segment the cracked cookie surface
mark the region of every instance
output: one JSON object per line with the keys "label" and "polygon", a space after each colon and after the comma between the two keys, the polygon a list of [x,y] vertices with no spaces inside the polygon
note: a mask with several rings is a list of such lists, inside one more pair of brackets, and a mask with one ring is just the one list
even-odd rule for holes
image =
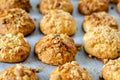
{"label": "cracked cookie surface", "polygon": [[25,66],[24,66],[21,64],[17,64],[17,65],[4,69],[6,70],[0,71],[0,80],[39,80],[38,75],[37,77],[36,72],[39,70],[37,69],[32,68]]}
{"label": "cracked cookie surface", "polygon": [[87,32],[91,30],[95,27],[103,26],[107,27],[105,26],[109,26],[114,29],[118,29],[118,23],[116,19],[111,15],[105,12],[96,12],[98,13],[94,13],[90,15],[86,16],[85,17],[82,23],[82,26],[85,32]]}
{"label": "cracked cookie surface", "polygon": [[48,14],[50,10],[61,10],[71,13],[73,12],[73,6],[71,2],[71,0],[42,0],[38,5],[39,9],[42,14]]}
{"label": "cracked cookie surface", "polygon": [[92,31],[87,32],[84,36],[84,46],[85,50],[89,55],[94,56],[103,60],[106,59],[114,59],[120,56],[120,31],[115,29],[113,29],[107,26],[105,27],[106,26],[102,26],[94,28]]}
{"label": "cracked cookie surface", "polygon": [[103,66],[101,74],[100,78],[101,77],[105,80],[119,80],[120,78],[120,57],[119,59],[113,60],[111,60]]}
{"label": "cracked cookie surface", "polygon": [[40,24],[39,28],[40,26],[40,31],[44,33],[45,34],[52,34],[50,33],[57,34],[65,34],[66,33],[68,35],[73,35],[76,31],[76,25],[77,27],[75,19],[68,13],[61,10],[55,10],[53,11],[54,10],[51,11],[43,17],[42,21],[41,19],[39,26]]}
{"label": "cracked cookie surface", "polygon": [[5,10],[15,8],[20,8],[27,11],[28,13],[32,7],[29,0],[1,0],[0,3],[0,10],[4,11]]}
{"label": "cracked cookie surface", "polygon": [[51,74],[50,75],[50,79],[48,80],[92,80],[92,78],[90,74],[89,74],[87,69],[85,68],[80,68],[78,63],[75,61],[71,61],[73,62],[65,63],[65,64],[58,67],[52,70]]}
{"label": "cracked cookie surface", "polygon": [[42,62],[53,65],[59,65],[63,64],[67,62],[69,62],[73,60],[74,60],[77,50],[74,42],[73,39],[68,36],[64,34],[50,34],[40,39],[35,45],[35,52],[38,57]]}
{"label": "cracked cookie surface", "polygon": [[19,33],[18,34],[14,34],[8,33],[10,34],[7,34],[0,36],[0,61],[3,62],[20,62],[25,60],[28,56],[30,52],[30,46],[26,39],[24,38],[23,34]]}
{"label": "cracked cookie surface", "polygon": [[1,24],[0,29],[0,33],[3,34],[15,32],[19,32],[25,34],[23,35],[27,35],[33,32],[35,28],[35,24],[33,20],[32,20],[30,16],[27,12],[23,10],[18,8],[13,8],[15,9],[10,9],[5,11],[2,13],[0,13],[0,26]]}
{"label": "cracked cookie surface", "polygon": [[80,0],[78,4],[78,8],[79,12],[83,14],[88,15],[94,12],[107,11],[108,11],[109,5],[109,0]]}

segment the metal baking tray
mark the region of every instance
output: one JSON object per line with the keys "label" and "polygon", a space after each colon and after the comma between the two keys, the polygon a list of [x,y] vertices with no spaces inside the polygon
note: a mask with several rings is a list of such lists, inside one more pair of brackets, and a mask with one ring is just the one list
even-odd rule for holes
{"label": "metal baking tray", "polygon": [[[37,75],[39,76],[40,80],[48,80],[49,78],[49,76],[52,70],[56,67],[58,66],[53,66],[45,64],[38,60],[38,59],[34,54],[34,46],[37,41],[42,37],[46,35],[43,35],[39,30],[39,21],[42,19],[43,15],[39,13],[39,11],[37,7],[37,4],[42,0],[31,0],[31,3],[33,8],[30,12],[30,14],[33,19],[36,19],[36,28],[34,32],[30,35],[26,36],[26,37],[29,42],[31,46],[31,52],[28,58],[23,62],[21,62],[22,64],[32,67],[41,69],[40,70],[40,71]],[[95,58],[89,58],[87,54],[85,52],[83,48],[83,46],[79,52],[78,50],[75,60],[76,61],[81,65],[79,66],[87,68],[90,74],[92,75],[93,79],[94,80],[99,80],[99,76],[103,65],[103,62]],[[76,33],[72,36],[70,36],[74,39],[75,43],[82,43],[83,45],[83,39],[84,33],[81,26],[82,22],[84,18],[84,15],[80,14],[78,11],[78,1],[80,0],[71,0],[74,7],[74,11],[72,15],[75,19],[77,23],[77,29]],[[109,9],[109,13],[111,14],[117,19],[118,23],[120,23],[119,16],[116,8],[116,4],[110,4]],[[2,63],[1,61],[0,66],[0,70],[2,70],[9,67],[14,65],[15,64],[17,63],[12,64],[8,63]]]}

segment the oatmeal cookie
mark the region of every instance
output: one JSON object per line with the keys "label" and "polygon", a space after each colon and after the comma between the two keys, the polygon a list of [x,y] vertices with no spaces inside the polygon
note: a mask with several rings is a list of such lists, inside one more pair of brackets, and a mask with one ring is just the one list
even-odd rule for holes
{"label": "oatmeal cookie", "polygon": [[20,8],[27,11],[28,13],[32,7],[29,0],[1,0],[0,3],[0,10],[5,11],[3,10],[15,8]]}
{"label": "oatmeal cookie", "polygon": [[98,58],[103,60],[106,59],[114,59],[120,56],[120,31],[115,29],[110,28],[110,27],[101,26],[99,27],[94,28],[92,31],[87,32],[84,36],[84,46],[85,50],[90,56],[94,56]]}
{"label": "oatmeal cookie", "polygon": [[46,14],[49,13],[50,10],[63,10],[67,12],[72,13],[73,11],[73,6],[71,2],[71,0],[42,0],[38,5],[39,9],[42,14]]}
{"label": "oatmeal cookie", "polygon": [[8,33],[9,34],[1,35],[0,38],[0,61],[3,62],[20,62],[25,60],[28,56],[30,52],[30,46],[26,39],[24,38],[23,34],[19,33],[18,34],[14,34]]}
{"label": "oatmeal cookie", "polygon": [[80,68],[78,63],[76,61],[72,61],[72,62],[67,63],[54,69],[53,70],[50,75],[50,79],[48,80],[92,80],[92,78],[90,74],[89,74],[87,69],[85,68]]}
{"label": "oatmeal cookie", "polygon": [[52,34],[50,33],[55,34],[61,34],[61,33],[65,34],[66,33],[68,35],[73,35],[76,31],[76,22],[74,18],[68,13],[63,11],[64,10],[53,10],[51,11],[43,17],[43,18],[40,22],[40,31],[45,34]]}
{"label": "oatmeal cookie", "polygon": [[117,5],[117,10],[120,15],[120,1]]}
{"label": "oatmeal cookie", "polygon": [[24,66],[21,64],[17,64],[17,65],[10,67],[2,71],[0,71],[0,80],[39,80],[38,76],[36,75],[36,71],[37,73],[38,69],[31,68],[26,66]]}
{"label": "oatmeal cookie", "polygon": [[102,70],[101,74],[100,78],[101,77],[105,80],[120,80],[120,58],[115,60],[110,60],[109,62],[104,65]]}
{"label": "oatmeal cookie", "polygon": [[108,11],[109,7],[109,0],[80,0],[78,4],[78,8],[79,12],[83,14],[88,15],[94,12],[107,11]]}
{"label": "oatmeal cookie", "polygon": [[74,40],[65,34],[50,34],[40,39],[35,45],[35,52],[40,60],[45,63],[53,65],[59,65],[63,64],[67,62],[73,61],[75,57],[77,50],[75,45]]}
{"label": "oatmeal cookie", "polygon": [[111,3],[118,3],[120,0],[110,0]]}
{"label": "oatmeal cookie", "polygon": [[118,23],[116,19],[111,15],[105,12],[96,12],[98,13],[94,13],[90,15],[84,17],[86,18],[83,20],[82,26],[84,31],[87,32],[91,30],[95,27],[103,26],[107,27],[105,26],[109,26],[114,29],[118,29]]}
{"label": "oatmeal cookie", "polygon": [[10,9],[5,11],[2,13],[0,13],[0,34],[4,34],[14,32],[19,32],[25,34],[23,35],[27,35],[33,32],[35,28],[35,24],[33,20],[31,18],[29,14],[25,11],[19,8],[13,8],[15,9]]}

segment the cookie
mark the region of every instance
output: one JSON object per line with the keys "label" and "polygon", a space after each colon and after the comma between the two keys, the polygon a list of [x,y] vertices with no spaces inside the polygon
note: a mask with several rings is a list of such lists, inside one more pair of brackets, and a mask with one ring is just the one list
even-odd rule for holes
{"label": "cookie", "polygon": [[111,60],[103,66],[101,74],[101,77],[105,80],[120,80],[120,57],[119,59],[113,60]]}
{"label": "cookie", "polygon": [[0,3],[0,10],[4,11],[5,10],[15,8],[20,8],[27,11],[28,13],[32,7],[29,0],[1,0]]}
{"label": "cookie", "polygon": [[35,28],[35,24],[33,20],[31,18],[29,14],[25,11],[19,8],[13,8],[15,9],[10,9],[5,11],[2,13],[0,13],[0,26],[1,24],[0,30],[0,34],[4,34],[8,33],[17,32],[23,33],[25,36],[33,32]]}
{"label": "cookie", "polygon": [[91,30],[95,27],[104,26],[109,26],[114,29],[118,29],[118,23],[116,19],[111,15],[105,12],[98,12],[96,13],[92,13],[91,15],[85,16],[85,17],[83,21],[82,26],[84,31],[87,32]]}
{"label": "cookie", "polygon": [[77,50],[75,45],[74,40],[65,34],[50,34],[40,39],[35,45],[35,52],[39,59],[40,60],[45,63],[52,65],[61,65],[67,62],[73,61],[75,57]]}
{"label": "cookie", "polygon": [[115,29],[110,28],[110,27],[101,26],[99,27],[94,28],[92,31],[87,32],[84,36],[84,46],[85,50],[90,56],[94,56],[98,58],[103,60],[108,59],[114,59],[120,56],[120,31]]}
{"label": "cookie", "polygon": [[23,34],[19,33],[18,34],[14,34],[8,33],[10,34],[7,34],[0,36],[0,61],[3,62],[13,62],[11,63],[16,62],[20,62],[25,60],[28,56],[30,52],[30,45],[29,44],[24,37]]}
{"label": "cookie", "polygon": [[120,0],[110,0],[111,3],[118,3]]}
{"label": "cookie", "polygon": [[38,5],[39,11],[43,14],[45,14],[49,13],[50,10],[61,10],[71,13],[73,12],[73,6],[71,2],[71,0],[42,0]]}
{"label": "cookie", "polygon": [[76,31],[76,22],[74,18],[68,13],[62,10],[51,10],[49,13],[44,16],[40,22],[39,26],[40,24],[40,31],[45,34],[62,34],[60,33],[65,34],[66,33],[68,35],[73,35]]}
{"label": "cookie", "polygon": [[17,64],[17,65],[4,69],[6,70],[0,71],[0,80],[39,80],[38,75],[37,77],[36,72],[39,70],[37,69],[32,68],[25,66],[24,66],[21,64]]}
{"label": "cookie", "polygon": [[85,68],[80,68],[78,63],[76,61],[72,61],[72,62],[67,63],[52,70],[51,74],[50,75],[50,79],[48,80],[92,80],[92,78],[90,74],[89,74],[87,69]]}
{"label": "cookie", "polygon": [[117,10],[120,15],[120,1],[117,5]]}
{"label": "cookie", "polygon": [[79,12],[83,14],[88,15],[94,12],[108,11],[109,7],[109,0],[80,0],[78,4],[78,8]]}

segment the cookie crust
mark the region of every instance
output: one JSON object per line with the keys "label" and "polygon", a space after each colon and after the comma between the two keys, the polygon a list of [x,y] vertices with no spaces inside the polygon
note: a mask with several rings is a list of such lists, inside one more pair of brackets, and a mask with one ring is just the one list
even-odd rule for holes
{"label": "cookie crust", "polygon": [[4,34],[8,33],[17,32],[23,33],[25,36],[32,33],[33,32],[35,28],[35,24],[33,20],[31,18],[29,14],[25,11],[19,8],[13,8],[15,9],[11,9],[7,10],[0,14],[0,26],[1,24],[0,29],[0,34]]}
{"label": "cookie crust", "polygon": [[105,26],[109,26],[114,29],[118,29],[118,23],[116,19],[111,15],[105,12],[96,12],[98,13],[94,13],[90,15],[86,16],[85,17],[82,23],[83,30],[86,32],[90,31],[91,30],[95,27],[103,26],[107,27]]}
{"label": "cookie crust", "polygon": [[43,14],[48,14],[50,10],[61,10],[71,13],[73,12],[73,6],[71,2],[71,0],[42,0],[38,5],[39,11]]}
{"label": "cookie crust", "polygon": [[120,56],[120,31],[115,29],[113,29],[109,27],[100,26],[100,27],[95,28],[91,31],[87,32],[84,36],[84,46],[85,50],[90,56],[94,56],[98,58],[103,60],[106,59],[114,59]]}
{"label": "cookie crust", "polygon": [[32,68],[25,66],[24,66],[21,64],[17,64],[17,65],[4,69],[6,70],[0,71],[0,80],[12,80],[10,79],[15,80],[39,80],[38,75],[37,77],[36,72],[39,70],[37,69]]}
{"label": "cookie crust", "polygon": [[40,26],[40,31],[45,34],[62,34],[73,35],[76,31],[76,22],[74,18],[68,13],[61,10],[55,10],[53,11],[54,10],[51,11],[46,15],[42,18],[42,21],[41,19],[39,26],[40,24],[39,28]]}
{"label": "cookie crust", "polygon": [[24,38],[23,34],[19,33],[18,34],[14,34],[8,33],[10,34],[6,34],[2,36],[0,36],[0,61],[3,62],[10,62],[8,63],[19,62],[24,61],[28,56],[30,52],[30,46],[26,39]]}
{"label": "cookie crust", "polygon": [[85,68],[80,68],[78,63],[76,61],[72,61],[72,62],[67,63],[52,70],[51,74],[50,75],[50,79],[48,80],[92,80],[92,78],[90,74],[89,74],[87,69]]}
{"label": "cookie crust", "polygon": [[80,0],[78,4],[78,8],[79,12],[85,15],[88,15],[94,12],[107,11],[108,11],[109,5],[109,0]]}
{"label": "cookie crust", "polygon": [[77,50],[74,42],[72,38],[71,38],[65,34],[50,34],[40,39],[35,45],[35,52],[38,57],[42,62],[52,65],[61,65],[67,62],[73,61],[75,57]]}

